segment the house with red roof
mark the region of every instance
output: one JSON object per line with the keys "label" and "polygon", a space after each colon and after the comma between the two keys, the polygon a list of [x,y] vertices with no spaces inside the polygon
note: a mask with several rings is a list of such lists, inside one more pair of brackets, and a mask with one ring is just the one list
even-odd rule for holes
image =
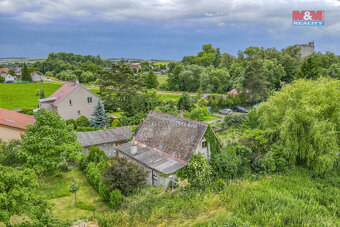
{"label": "house with red roof", "polygon": [[48,111],[54,111],[58,113],[64,120],[74,119],[75,120],[81,116],[85,116],[90,119],[95,107],[100,99],[99,97],[87,89],[83,86],[78,83],[80,82],[70,82],[66,83],[51,95],[47,98],[39,99],[39,108],[44,108]]}
{"label": "house with red roof", "polygon": [[8,141],[14,139],[19,139],[21,138],[21,134],[23,134],[27,128],[28,125],[32,125],[36,122],[33,116],[20,113],[14,111],[1,108],[0,109],[0,139],[4,141]]}

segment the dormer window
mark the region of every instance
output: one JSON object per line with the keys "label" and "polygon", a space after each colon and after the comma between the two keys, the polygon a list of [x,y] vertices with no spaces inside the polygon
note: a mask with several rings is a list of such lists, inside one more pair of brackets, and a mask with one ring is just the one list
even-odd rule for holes
{"label": "dormer window", "polygon": [[92,104],[92,97],[87,97],[87,100],[88,104]]}
{"label": "dormer window", "polygon": [[69,105],[72,106],[72,100],[69,100]]}

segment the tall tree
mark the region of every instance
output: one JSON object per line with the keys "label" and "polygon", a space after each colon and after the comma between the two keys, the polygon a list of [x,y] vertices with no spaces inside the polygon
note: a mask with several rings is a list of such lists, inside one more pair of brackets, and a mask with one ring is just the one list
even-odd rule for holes
{"label": "tall tree", "polygon": [[31,78],[29,70],[25,62],[22,70],[22,79],[23,81],[27,81],[32,82],[32,78]]}
{"label": "tall tree", "polygon": [[41,109],[35,116],[36,121],[34,125],[29,126],[22,138],[22,142],[21,149],[19,149],[17,155],[25,162],[24,166],[35,169],[38,174],[54,174],[58,169],[58,165],[62,162],[76,159],[78,154],[82,149],[81,145],[77,141],[77,136],[70,126],[66,125],[65,121],[55,112],[48,112],[44,109]]}
{"label": "tall tree", "polygon": [[159,84],[158,79],[156,74],[151,70],[147,75],[145,81],[146,86],[148,89],[157,88]]}
{"label": "tall tree", "polygon": [[189,111],[193,108],[193,104],[190,96],[186,93],[184,93],[180,98],[178,102],[178,110]]}
{"label": "tall tree", "polygon": [[316,63],[314,57],[313,59],[313,55],[307,57],[303,62],[298,73],[298,78],[315,79],[317,79],[318,78],[320,74],[319,69]]}
{"label": "tall tree", "polygon": [[112,70],[104,70],[99,73],[98,83],[100,87],[100,92],[101,96],[105,101],[105,105],[108,109],[113,110],[120,108],[124,111],[131,101],[136,98],[138,93],[142,91],[142,83],[141,78],[139,74],[134,74],[128,65],[124,65],[112,64]]}
{"label": "tall tree", "polygon": [[93,118],[90,121],[91,126],[94,127],[104,128],[104,127],[108,126],[109,122],[105,110],[104,106],[99,100],[98,103],[94,110],[94,111],[92,114]]}

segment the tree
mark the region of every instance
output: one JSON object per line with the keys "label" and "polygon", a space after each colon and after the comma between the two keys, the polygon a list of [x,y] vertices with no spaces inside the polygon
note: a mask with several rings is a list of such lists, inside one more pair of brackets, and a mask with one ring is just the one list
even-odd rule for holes
{"label": "tree", "polygon": [[102,161],[103,161],[107,162],[108,160],[106,155],[105,152],[98,147],[96,146],[91,146],[90,151],[86,159],[88,163],[89,162],[93,162],[98,163]]}
{"label": "tree", "polygon": [[48,112],[44,109],[42,109],[35,116],[36,121],[34,125],[29,126],[22,138],[22,142],[21,149],[18,150],[18,157],[22,159],[25,163],[25,166],[35,169],[38,174],[53,174],[58,170],[58,166],[61,162],[70,161],[77,159],[77,153],[81,151],[82,149],[81,145],[77,142],[77,136],[70,126],[66,125],[65,121],[55,112]]}
{"label": "tree", "polygon": [[147,172],[139,167],[136,163],[130,162],[125,158],[116,158],[107,169],[103,173],[104,178],[104,182],[108,187],[108,189],[112,191],[118,188],[124,195],[128,195],[130,193],[134,191],[141,185],[146,181]]}
{"label": "tree", "polygon": [[75,207],[77,204],[77,192],[79,191],[80,187],[79,181],[78,183],[74,177],[73,175],[72,179],[72,183],[69,188],[69,192],[73,193],[75,196]]}
{"label": "tree", "polygon": [[0,164],[0,221],[4,222],[6,226],[11,226],[10,219],[13,215],[26,215],[31,218],[32,221],[39,221],[43,216],[47,215],[50,211],[50,206],[42,198],[37,196],[32,192],[38,185],[36,176],[33,170],[29,169],[20,170],[10,167],[5,167]]}
{"label": "tree", "polygon": [[5,82],[5,78],[1,76],[0,77],[0,83],[4,83]]}
{"label": "tree", "polygon": [[29,70],[25,62],[22,70],[22,79],[23,81],[27,81],[32,82],[32,78],[31,78]]}
{"label": "tree", "polygon": [[15,75],[16,77],[16,74],[14,70],[13,69],[9,69],[8,72],[8,73],[14,77]]}
{"label": "tree", "polygon": [[141,78],[139,74],[134,74],[130,67],[128,65],[124,65],[112,64],[112,70],[104,70],[99,73],[98,83],[100,87],[100,92],[101,96],[105,101],[105,106],[110,110],[115,110],[120,107],[124,112],[125,111],[130,102],[136,98],[138,93],[142,91],[142,82]]}
{"label": "tree", "polygon": [[9,142],[5,142],[0,139],[0,165],[11,166],[16,166],[22,164],[20,159],[18,159],[17,154],[18,149],[20,149],[20,141],[18,140],[10,140]]}
{"label": "tree", "polygon": [[184,93],[180,98],[178,102],[178,110],[189,111],[193,108],[193,104],[190,96],[186,93]]}
{"label": "tree", "polygon": [[338,64],[332,64],[327,71],[326,75],[330,77],[340,79],[340,63],[336,63]]}
{"label": "tree", "polygon": [[94,110],[94,111],[92,114],[93,118],[90,121],[91,128],[92,127],[96,127],[103,128],[109,125],[109,121],[105,111],[104,105],[99,101],[98,102],[98,103]]}
{"label": "tree", "polygon": [[267,102],[260,105],[258,109],[258,117],[261,129],[268,131],[270,134],[266,137],[270,139],[269,143],[281,142],[284,147],[289,151],[290,155],[294,157],[295,162],[314,170],[317,173],[322,173],[330,171],[334,168],[339,151],[340,136],[338,132],[340,127],[339,122],[340,84],[339,80],[327,78],[321,78],[317,80],[306,80],[302,79],[294,81],[292,84],[284,86],[280,91],[271,96]]}
{"label": "tree", "polygon": [[148,74],[145,81],[146,85],[146,86],[148,89],[157,88],[159,84],[158,79],[156,74],[153,74],[155,73],[151,70]]}
{"label": "tree", "polygon": [[298,78],[315,79],[317,79],[319,76],[320,72],[316,62],[315,61],[314,57],[313,59],[313,54],[305,59],[300,67],[300,69],[298,73]]}
{"label": "tree", "polygon": [[211,116],[210,115],[210,111],[209,111],[206,106],[198,106],[197,104],[196,108],[191,111],[188,116],[189,118],[197,121],[205,121],[207,117]]}

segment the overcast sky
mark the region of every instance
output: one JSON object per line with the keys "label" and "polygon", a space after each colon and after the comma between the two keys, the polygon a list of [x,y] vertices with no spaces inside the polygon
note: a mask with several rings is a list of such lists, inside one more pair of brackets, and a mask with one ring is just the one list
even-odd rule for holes
{"label": "overcast sky", "polygon": [[[340,0],[311,1],[253,0],[138,0],[0,0],[0,57],[46,57],[51,52],[70,52],[82,54],[100,55],[105,58],[114,57],[179,60],[184,56],[196,54],[201,48],[203,44],[210,43],[215,47],[220,47],[222,52],[227,52],[233,54],[250,46],[274,47],[280,49],[290,45],[304,43],[315,40],[316,51],[324,52],[330,51],[340,55]],[[325,27],[292,27],[292,10],[325,10]]]}

